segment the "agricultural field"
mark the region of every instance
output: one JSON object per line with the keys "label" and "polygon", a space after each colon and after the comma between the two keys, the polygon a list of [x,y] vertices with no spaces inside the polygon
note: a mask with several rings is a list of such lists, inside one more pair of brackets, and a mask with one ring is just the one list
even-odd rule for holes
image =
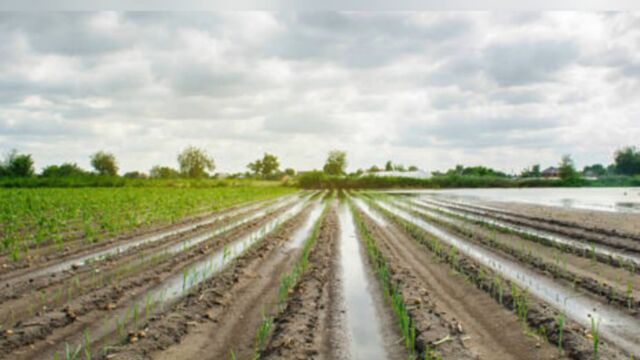
{"label": "agricultural field", "polygon": [[227,187],[203,189],[155,188],[2,190],[2,268],[0,272],[0,359],[494,359],[629,359],[640,354],[640,233],[634,226],[617,227],[617,218],[640,221],[639,213],[624,214],[443,196],[440,192],[306,191],[277,187]]}

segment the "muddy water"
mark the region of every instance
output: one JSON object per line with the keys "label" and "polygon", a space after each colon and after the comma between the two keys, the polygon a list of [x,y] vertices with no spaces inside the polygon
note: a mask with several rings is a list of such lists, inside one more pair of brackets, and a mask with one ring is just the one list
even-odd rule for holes
{"label": "muddy water", "polygon": [[[452,210],[441,206],[441,203],[421,200],[412,200],[413,203],[428,207],[428,208],[474,221],[480,221],[500,228],[509,230],[524,235],[533,235],[555,243],[566,245],[579,250],[589,253],[594,252],[599,255],[610,256],[616,259],[635,264],[635,266],[640,266],[640,256],[626,253],[620,250],[605,245],[594,243],[591,244],[584,241],[575,240],[564,236],[558,235],[545,231],[508,223],[478,215],[473,215],[465,212]],[[428,215],[439,216],[433,212],[428,212]],[[420,212],[427,213],[427,211],[420,209],[415,209]],[[440,215],[439,218],[445,218]]]}
{"label": "muddy water", "polygon": [[[256,230],[231,242],[228,246],[193,264],[182,272],[169,278],[146,294],[139,296],[137,302],[125,309],[121,309],[110,315],[109,319],[95,326],[89,326],[86,331],[91,335],[92,341],[100,341],[107,335],[118,332],[118,324],[128,324],[134,322],[134,314],[139,314],[140,319],[144,319],[145,314],[149,311],[152,313],[159,308],[166,306],[187,293],[191,289],[202,282],[212,277],[223,270],[238,257],[256,243],[277,229],[279,225],[299,214],[307,204],[306,199],[299,201],[291,208]],[[44,358],[51,358],[55,349],[51,348],[51,354],[47,354]],[[57,351],[63,353],[64,349],[58,347]]]}
{"label": "muddy water", "polygon": [[360,243],[357,238],[352,213],[344,202],[339,208],[340,242],[339,252],[340,274],[342,286],[342,295],[346,312],[345,320],[349,346],[350,359],[366,359],[370,360],[387,358],[385,351],[381,327],[373,298],[360,247]]}
{"label": "muddy water", "polygon": [[522,288],[527,288],[529,293],[541,299],[566,314],[566,316],[590,329],[592,316],[599,324],[599,332],[602,337],[626,351],[633,354],[640,354],[640,321],[599,301],[577,291],[560,285],[527,269],[519,264],[503,258],[479,246],[452,235],[396,207],[379,201],[379,205],[407,221],[411,222],[445,242],[455,247],[461,252],[504,276]]}
{"label": "muddy water", "polygon": [[[131,249],[150,243],[160,241],[167,238],[194,230],[198,227],[207,225],[228,218],[252,211],[264,205],[264,203],[258,203],[245,207],[239,208],[223,214],[211,217],[201,221],[169,231],[142,237],[136,240],[132,241],[70,260],[61,262],[11,279],[11,282],[15,282],[44,275],[60,272],[71,269],[74,266],[83,266],[93,262],[102,260],[109,256],[119,254]],[[174,253],[184,248],[187,248],[205,240],[243,224],[244,222],[253,220],[263,216],[270,211],[274,211],[287,205],[295,201],[297,197],[287,197],[277,201],[266,208],[247,218],[219,229],[196,236],[185,241],[169,249],[169,253]]]}

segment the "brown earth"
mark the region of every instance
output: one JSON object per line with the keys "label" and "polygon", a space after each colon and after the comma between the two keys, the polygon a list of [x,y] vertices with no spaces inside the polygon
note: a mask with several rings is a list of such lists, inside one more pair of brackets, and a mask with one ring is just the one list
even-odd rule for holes
{"label": "brown earth", "polygon": [[106,317],[111,322],[116,313],[124,311],[130,304],[160,283],[174,274],[179,273],[181,269],[213,252],[221,249],[223,245],[234,239],[250,232],[276,215],[272,215],[265,218],[260,219],[200,244],[186,251],[176,254],[165,261],[150,267],[140,269],[124,279],[118,279],[117,283],[106,286],[73,299],[67,302],[64,308],[47,309],[34,317],[22,322],[12,329],[12,335],[0,339],[0,358],[11,354],[11,358],[41,358],[43,349],[53,353],[53,344],[60,344],[64,342],[75,343],[81,343],[81,334],[86,329],[92,329],[91,336],[98,342],[102,341],[107,334],[98,334],[100,325]]}
{"label": "brown earth", "polygon": [[436,223],[467,239],[493,251],[497,251],[508,257],[542,271],[547,275],[565,282],[567,286],[575,286],[580,287],[595,296],[601,297],[606,301],[618,306],[621,310],[629,312],[633,315],[637,315],[637,310],[640,306],[640,278],[635,272],[631,272],[624,268],[613,266],[606,262],[596,261],[591,258],[577,255],[570,252],[562,252],[556,248],[523,238],[515,234],[499,232],[471,222],[450,217],[455,221],[455,225],[446,223],[435,218],[421,213],[414,214],[432,223]]}
{"label": "brown earth", "polygon": [[[443,358],[468,359],[477,357],[484,359],[558,359],[558,351],[541,340],[526,335],[522,326],[511,312],[498,304],[488,295],[465,280],[465,278],[451,271],[450,267],[442,262],[427,249],[405,234],[393,224],[381,228],[368,218],[367,225],[394,271],[394,275],[406,290],[405,299],[412,299],[414,306],[412,310],[418,322],[419,339],[442,353]],[[447,340],[436,346],[432,345],[448,338],[452,340]]]}

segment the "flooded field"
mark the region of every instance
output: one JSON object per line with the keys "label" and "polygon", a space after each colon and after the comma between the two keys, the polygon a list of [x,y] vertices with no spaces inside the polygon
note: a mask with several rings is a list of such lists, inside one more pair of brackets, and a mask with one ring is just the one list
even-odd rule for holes
{"label": "flooded field", "polygon": [[[623,212],[640,213],[640,188],[531,188],[503,189],[450,189],[433,191],[429,190],[422,190],[408,191],[413,194],[426,194],[430,196],[448,198],[468,202],[486,201],[505,202],[515,202],[569,208],[616,212]],[[408,192],[406,191],[392,191],[396,192]]]}
{"label": "flooded field", "polygon": [[[533,213],[485,196],[424,192],[372,192],[318,191],[293,194],[221,210],[199,217],[90,245],[81,245],[72,251],[15,262],[6,256],[0,278],[1,359],[50,359],[73,358],[118,359],[173,359],[177,358],[228,359],[556,359],[627,359],[640,355],[640,233],[603,221],[599,223],[566,213],[586,210],[565,207],[562,219],[552,211]],[[589,216],[635,216],[629,213],[591,211]]]}

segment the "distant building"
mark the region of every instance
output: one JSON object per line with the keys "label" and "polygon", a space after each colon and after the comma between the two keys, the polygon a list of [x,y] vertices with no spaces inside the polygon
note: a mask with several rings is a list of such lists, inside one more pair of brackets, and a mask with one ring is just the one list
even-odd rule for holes
{"label": "distant building", "polygon": [[541,172],[542,177],[548,178],[552,178],[559,177],[560,175],[560,173],[559,168],[553,167],[549,167]]}

